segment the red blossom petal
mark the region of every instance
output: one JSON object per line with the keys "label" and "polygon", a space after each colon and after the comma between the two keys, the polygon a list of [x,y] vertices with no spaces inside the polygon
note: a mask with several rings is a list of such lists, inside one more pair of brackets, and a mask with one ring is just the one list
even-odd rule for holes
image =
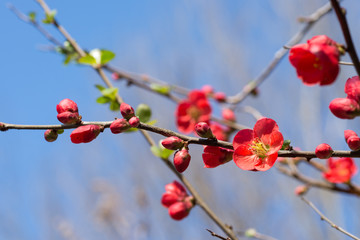
{"label": "red blossom petal", "polygon": [[344,90],[347,95],[348,98],[353,99],[359,102],[360,100],[360,78],[357,76],[353,76],[355,77],[350,78],[346,81],[345,88],[345,90]]}
{"label": "red blossom petal", "polygon": [[269,135],[273,133],[271,132],[278,131],[279,131],[279,128],[277,124],[273,119],[267,118],[260,118],[256,123],[254,127],[255,136],[261,138],[265,135]]}
{"label": "red blossom petal", "polygon": [[242,145],[237,148],[236,149],[234,152],[233,158],[236,165],[240,168],[244,170],[253,170],[255,169],[255,165],[259,165],[261,163],[261,159],[257,156],[252,153],[253,152],[248,149],[248,146],[244,145]]}
{"label": "red blossom petal", "polygon": [[267,154],[270,155],[276,153],[280,150],[282,146],[284,141],[283,136],[279,131],[275,131],[268,135],[264,135],[261,137],[261,141],[265,144],[269,146],[270,148]]}
{"label": "red blossom petal", "polygon": [[270,169],[274,164],[275,163],[278,156],[278,154],[277,152],[273,154],[268,156],[264,159],[263,159],[261,163],[260,163],[254,167],[257,171],[266,171]]}
{"label": "red blossom petal", "polygon": [[251,144],[255,136],[255,134],[253,130],[249,129],[242,129],[244,130],[240,130],[235,136],[233,140],[233,146],[235,150],[239,147],[243,145],[247,145]]}
{"label": "red blossom petal", "polygon": [[194,90],[190,92],[188,96],[189,101],[193,104],[195,104],[200,100],[205,99],[206,101],[206,97],[205,93],[199,90]]}

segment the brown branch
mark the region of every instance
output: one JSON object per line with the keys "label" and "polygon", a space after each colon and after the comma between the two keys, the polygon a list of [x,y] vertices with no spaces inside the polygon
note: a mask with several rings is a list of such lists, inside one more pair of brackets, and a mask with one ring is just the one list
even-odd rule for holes
{"label": "brown branch", "polygon": [[317,208],[316,207],[313,203],[305,198],[306,197],[300,196],[301,200],[302,200],[308,205],[320,216],[321,220],[323,220],[325,221],[332,227],[355,240],[360,240],[360,238],[359,238],[348,232],[342,228],[337,225],[328,218]]}
{"label": "brown branch", "polygon": [[360,64],[358,56],[354,45],[352,39],[349,28],[344,11],[343,10],[340,6],[339,2],[336,0],[330,0],[339,21],[345,40],[347,45],[346,48],[351,58],[357,73],[359,77],[360,75]]}
{"label": "brown branch", "polygon": [[[269,76],[278,64],[284,57],[288,51],[288,50],[281,47],[275,54],[274,58],[255,80],[250,81],[237,95],[228,98],[228,103],[237,104],[244,100],[247,96]],[[317,10],[307,18],[308,20],[303,28],[290,39],[285,45],[288,46],[292,46],[300,42],[300,41],[313,25],[316,22],[323,16],[327,13],[331,11],[331,4],[328,3],[323,6]]]}
{"label": "brown branch", "polygon": [[228,237],[226,238],[220,235],[219,235],[212,231],[208,229],[206,229],[211,235],[217,238],[224,240],[232,240],[232,239]]}

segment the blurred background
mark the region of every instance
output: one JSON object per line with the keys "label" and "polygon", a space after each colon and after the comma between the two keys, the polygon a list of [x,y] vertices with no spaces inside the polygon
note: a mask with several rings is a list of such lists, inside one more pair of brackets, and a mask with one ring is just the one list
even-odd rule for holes
{"label": "blurred background", "polygon": [[[42,131],[10,130],[0,133],[0,239],[38,239],[212,239],[206,228],[222,234],[221,230],[198,208],[194,208],[186,219],[179,222],[172,220],[160,202],[165,184],[177,179],[159,159],[152,155],[144,138],[138,133],[114,135],[107,130],[91,143],[75,145],[68,139],[71,131],[67,131],[52,143],[45,142]],[[198,89],[207,84],[231,96],[239,92],[246,83],[255,78],[270,61],[274,55],[302,26],[296,18],[308,15],[327,2],[323,0],[254,0],[250,1],[238,0],[217,1],[211,0],[79,1],[60,1],[48,0],[49,7],[57,10],[57,18],[84,49],[105,48],[117,53],[111,64],[127,71],[146,74],[164,81],[191,89]],[[93,85],[102,83],[95,71],[88,67],[72,64],[65,66],[61,55],[48,51],[50,44],[36,29],[18,19],[7,7],[5,1],[1,1],[0,8],[1,55],[0,62],[1,75],[0,122],[23,124],[58,124],[56,117],[56,106],[63,98],[70,98],[78,104],[80,113],[85,121],[108,121],[120,116],[119,112],[110,112],[107,106],[95,103],[100,93]],[[348,239],[325,223],[306,205],[292,191],[299,183],[295,180],[283,175],[274,168],[266,172],[248,172],[240,169],[232,162],[214,169],[203,169],[201,146],[190,145],[192,161],[185,174],[219,217],[238,232],[251,228],[278,239]],[[265,116],[276,120],[285,139],[290,139],[293,145],[312,152],[318,144],[326,142],[339,151],[348,149],[342,135],[345,128],[360,132],[359,120],[339,120],[327,108],[332,99],[346,96],[343,90],[346,79],[355,75],[353,67],[343,66],[336,82],[328,87],[308,87],[302,84],[286,57],[260,87],[258,97],[248,97],[241,105],[255,107]],[[329,218],[353,234],[360,236],[359,201],[356,197],[312,189],[308,196]],[[151,106],[157,126],[176,130],[174,115],[176,105],[167,99],[126,84],[120,81],[114,83],[127,103],[134,106],[144,102]],[[321,19],[306,36],[303,42],[315,35],[326,34],[339,43],[344,42],[335,14],[331,13]],[[341,3],[347,10],[347,14],[356,47],[360,48],[360,1],[346,0]],[[35,1],[13,0],[9,2],[26,14],[35,11],[39,20],[45,16]],[[256,121],[248,113],[236,111],[238,122],[252,127]],[[321,178],[320,174],[305,166],[299,167],[306,175]],[[51,26],[44,27],[63,42],[61,35]],[[220,110],[214,102],[214,115],[220,116]],[[353,182],[360,183],[357,175]],[[156,140],[161,140],[159,136],[153,135]],[[342,60],[350,61],[346,55]]]}

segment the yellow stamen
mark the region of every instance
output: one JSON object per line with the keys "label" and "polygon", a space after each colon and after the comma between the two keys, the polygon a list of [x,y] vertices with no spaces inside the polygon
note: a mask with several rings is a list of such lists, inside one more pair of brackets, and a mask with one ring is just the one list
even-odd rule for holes
{"label": "yellow stamen", "polygon": [[260,158],[263,159],[267,157],[267,154],[270,148],[269,146],[264,144],[259,138],[257,138],[253,140],[253,141],[249,146],[249,150],[251,151]]}

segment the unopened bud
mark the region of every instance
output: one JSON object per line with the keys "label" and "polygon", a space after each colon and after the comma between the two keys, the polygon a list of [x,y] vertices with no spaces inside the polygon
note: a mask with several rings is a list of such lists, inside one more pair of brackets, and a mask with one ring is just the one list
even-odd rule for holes
{"label": "unopened bud", "polygon": [[57,118],[61,123],[66,124],[76,124],[81,122],[81,117],[78,112],[73,112],[67,111],[65,112],[59,113],[57,116]]}
{"label": "unopened bud", "polygon": [[57,139],[58,135],[57,131],[52,129],[49,129],[44,132],[44,137],[46,141],[51,142],[55,141]]}
{"label": "unopened bud", "polygon": [[98,125],[84,125],[86,126],[81,126],[75,129],[70,135],[71,141],[76,144],[82,143],[86,143],[90,142],[96,138],[103,129]]}
{"label": "unopened bud", "polygon": [[318,145],[315,150],[315,154],[317,158],[322,159],[326,159],[330,158],[333,152],[333,150],[330,145],[326,144],[327,143],[323,143],[319,145]]}
{"label": "unopened bud", "polygon": [[140,123],[140,121],[138,117],[135,116],[131,118],[130,117],[129,121],[128,121],[131,127],[138,127]]}
{"label": "unopened bud", "polygon": [[184,202],[177,202],[173,204],[168,208],[168,210],[169,214],[172,219],[176,220],[180,220],[184,218],[189,215],[190,209],[192,208],[188,208],[187,204]]}
{"label": "unopened bud", "polygon": [[216,100],[219,102],[225,102],[226,98],[226,94],[222,92],[218,92],[214,94],[215,101]]}
{"label": "unopened bud", "polygon": [[304,185],[300,185],[296,187],[294,191],[295,194],[299,196],[303,195],[310,189],[306,186]]}
{"label": "unopened bud", "polygon": [[176,150],[182,148],[184,145],[184,141],[181,139],[175,136],[171,136],[173,137],[169,137],[161,141],[162,146],[167,149],[174,150]]}
{"label": "unopened bud", "polygon": [[125,103],[121,103],[120,107],[120,111],[122,115],[125,119],[129,119],[135,116],[135,113],[133,108],[129,105]]}
{"label": "unopened bud", "polygon": [[213,87],[210,85],[204,85],[201,90],[203,91],[201,92],[203,92],[207,95],[212,94],[214,91]]}
{"label": "unopened bud", "polygon": [[352,119],[359,115],[360,106],[359,105],[354,99],[346,98],[337,98],[333,100],[332,100],[329,106],[330,111],[337,117],[343,119]]}
{"label": "unopened bud", "polygon": [[359,150],[360,150],[360,138],[357,136],[352,136],[348,138],[347,143],[350,149],[354,151]]}
{"label": "unopened bud", "polygon": [[56,107],[56,109],[59,114],[65,112],[71,112],[73,113],[78,112],[78,108],[77,104],[73,101],[69,99],[63,99]]}
{"label": "unopened bud", "polygon": [[174,165],[177,171],[181,173],[185,171],[189,165],[191,158],[191,157],[187,149],[183,149],[181,150],[176,152],[174,158]]}
{"label": "unopened bud", "polygon": [[224,108],[226,109],[223,109],[222,114],[223,119],[230,121],[235,121],[236,119],[234,112],[234,111],[228,108]]}
{"label": "unopened bud", "polygon": [[205,122],[200,122],[195,125],[195,130],[198,135],[203,138],[215,138],[209,125]]}
{"label": "unopened bud", "polygon": [[357,136],[355,137],[359,136],[352,130],[344,130],[344,135],[346,143],[350,137]]}
{"label": "unopened bud", "polygon": [[110,129],[112,133],[116,134],[121,133],[125,131],[131,127],[127,120],[125,119],[118,119],[114,121],[113,122],[110,126]]}
{"label": "unopened bud", "polygon": [[119,80],[120,78],[118,73],[114,72],[111,74],[111,78],[114,80]]}

